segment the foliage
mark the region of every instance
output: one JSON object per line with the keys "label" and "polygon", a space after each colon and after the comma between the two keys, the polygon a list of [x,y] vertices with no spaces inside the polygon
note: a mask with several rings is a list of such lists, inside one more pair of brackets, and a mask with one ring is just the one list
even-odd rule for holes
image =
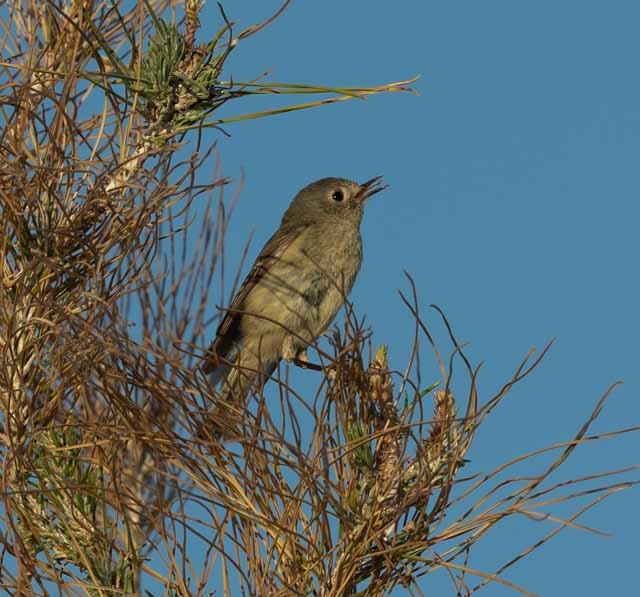
{"label": "foliage", "polygon": [[[124,3],[101,0],[25,0],[4,5],[2,60],[0,67],[0,452],[2,476],[0,583],[13,594],[190,594],[222,593],[347,595],[385,593],[397,586],[413,586],[438,569],[448,569],[459,594],[493,581],[511,586],[501,573],[549,538],[513,558],[493,574],[470,568],[467,554],[489,531],[508,517],[541,513],[561,529],[571,525],[588,504],[564,521],[545,513],[551,505],[591,495],[594,503],[631,483],[623,470],[552,482],[548,479],[588,437],[587,432],[602,404],[572,440],[549,448],[552,463],[526,480],[508,476],[511,465],[546,453],[526,455],[479,479],[462,476],[476,430],[501,401],[540,362],[525,360],[498,394],[479,400],[476,374],[443,316],[450,356],[447,364],[420,313],[415,293],[402,299],[416,321],[412,352],[403,372],[391,371],[386,348],[371,351],[368,332],[348,306],[344,326],[332,331],[329,352],[317,347],[322,369],[316,394],[299,393],[288,384],[284,367],[264,393],[253,396],[243,417],[243,440],[227,445],[200,433],[215,392],[197,366],[211,334],[211,288],[222,288],[225,232],[238,194],[229,196],[229,181],[221,175],[215,148],[202,150],[202,129],[408,88],[409,81],[367,88],[234,81],[226,71],[227,56],[274,19],[237,33],[220,6],[220,30],[206,43],[196,44],[201,2],[186,1],[181,19],[168,19],[166,0]],[[260,112],[242,112],[239,107],[256,94],[315,95],[310,101]],[[440,379],[421,382],[419,348],[426,339],[440,368]],[[222,119],[217,110],[226,103],[239,110]],[[607,486],[602,479],[611,473],[623,476]],[[203,170],[214,172],[207,183],[200,182]],[[182,143],[194,141],[192,154]]]}

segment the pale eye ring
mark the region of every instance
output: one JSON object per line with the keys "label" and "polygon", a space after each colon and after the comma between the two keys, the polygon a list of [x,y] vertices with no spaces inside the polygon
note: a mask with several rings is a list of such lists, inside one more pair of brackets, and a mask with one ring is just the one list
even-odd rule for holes
{"label": "pale eye ring", "polygon": [[344,200],[344,194],[342,190],[335,190],[332,195],[331,198],[335,201],[340,202]]}

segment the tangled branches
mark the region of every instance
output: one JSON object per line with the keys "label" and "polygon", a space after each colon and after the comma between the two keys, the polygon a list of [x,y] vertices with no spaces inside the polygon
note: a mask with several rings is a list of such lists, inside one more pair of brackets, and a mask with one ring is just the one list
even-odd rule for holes
{"label": "tangled branches", "polygon": [[[0,217],[0,458],[2,462],[0,584],[16,594],[140,594],[196,595],[220,588],[224,593],[325,595],[380,594],[442,568],[450,571],[459,592],[470,589],[464,575],[507,584],[502,570],[528,553],[519,554],[493,574],[470,569],[466,556],[491,528],[508,517],[524,513],[531,517],[548,505],[590,494],[598,499],[630,484],[625,478],[604,486],[600,481],[607,473],[549,484],[548,479],[583,441],[601,406],[571,441],[548,448],[558,456],[544,472],[525,481],[507,476],[512,462],[485,476],[464,478],[475,432],[513,387],[536,366],[525,360],[495,397],[478,397],[476,374],[443,316],[447,339],[437,344],[420,314],[415,296],[403,298],[416,323],[410,358],[403,372],[392,370],[389,354],[406,343],[400,336],[388,339],[391,348],[371,349],[369,332],[348,308],[344,325],[316,348],[324,373],[313,373],[315,387],[290,383],[286,368],[247,404],[240,440],[229,445],[197,434],[216,395],[197,367],[211,333],[215,289],[222,289],[225,233],[238,193],[231,197],[215,153],[201,150],[202,128],[405,88],[403,82],[371,88],[338,88],[234,82],[224,73],[226,56],[264,23],[237,34],[223,12],[221,29],[204,45],[195,45],[200,3],[187,1],[182,23],[162,21],[165,1],[152,0],[123,9],[105,1],[9,3],[1,68]],[[273,92],[322,94],[319,100],[260,113],[218,118],[219,105]],[[438,376],[422,386],[420,345],[426,339],[440,368]],[[198,137],[192,154],[179,144],[194,128]],[[558,519],[558,529],[577,523]],[[150,45],[137,42],[154,32]],[[203,184],[198,172],[213,172]],[[507,497],[497,489],[510,486]]]}

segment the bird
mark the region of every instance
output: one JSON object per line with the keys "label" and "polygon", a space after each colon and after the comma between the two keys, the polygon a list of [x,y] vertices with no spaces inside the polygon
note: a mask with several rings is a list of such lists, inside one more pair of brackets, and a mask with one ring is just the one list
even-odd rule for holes
{"label": "bird", "polygon": [[243,412],[247,394],[265,384],[282,359],[301,365],[308,363],[307,348],[327,330],[352,288],[361,266],[363,254],[360,226],[367,200],[387,187],[379,175],[363,183],[336,177],[323,178],[308,185],[298,192],[283,215],[280,226],[264,246],[220,321],[213,341],[204,358],[201,369],[213,385],[224,382],[213,411],[217,416],[208,418],[218,437],[225,434],[220,428],[233,426],[238,414]]}

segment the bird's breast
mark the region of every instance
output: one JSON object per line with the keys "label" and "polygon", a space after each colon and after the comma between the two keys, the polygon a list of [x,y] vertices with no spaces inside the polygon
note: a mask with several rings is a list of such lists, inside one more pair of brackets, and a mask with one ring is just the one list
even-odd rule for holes
{"label": "bird's breast", "polygon": [[359,233],[354,235],[351,230],[344,233],[332,234],[323,239],[319,239],[318,245],[307,248],[310,268],[301,273],[304,288],[302,294],[307,317],[316,337],[327,328],[344,302],[345,298],[351,291],[362,262],[362,246]]}
{"label": "bird's breast", "polygon": [[314,234],[293,243],[281,258],[273,262],[258,285],[252,292],[245,306],[247,312],[259,316],[246,319],[246,324],[254,330],[258,327],[263,335],[273,336],[274,342],[278,345],[281,336],[291,335],[303,344],[314,340],[326,330],[351,290],[362,261],[362,247],[359,234],[331,234],[329,238],[314,238]]}

